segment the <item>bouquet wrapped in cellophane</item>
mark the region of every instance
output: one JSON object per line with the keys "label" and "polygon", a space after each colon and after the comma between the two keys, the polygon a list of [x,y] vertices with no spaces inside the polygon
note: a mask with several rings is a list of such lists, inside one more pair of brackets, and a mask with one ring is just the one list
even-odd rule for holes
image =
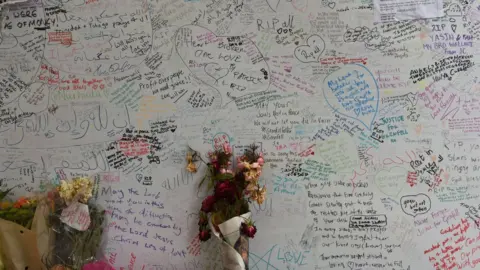
{"label": "bouquet wrapped in cellophane", "polygon": [[47,269],[41,262],[42,257],[47,257],[49,253],[53,239],[53,235],[51,231],[48,227],[46,219],[50,211],[46,196],[37,194],[28,198],[22,196],[15,201],[7,200],[6,195],[16,187],[0,192],[0,270],[6,269],[10,270],[23,269]]}
{"label": "bouquet wrapped in cellophane", "polygon": [[[96,256],[99,249],[103,233],[104,211],[90,201],[92,196],[93,182],[90,178],[84,177],[78,177],[69,182],[62,180],[59,185],[50,195],[51,202],[53,206],[53,210],[48,218],[49,225],[55,235],[55,240],[50,254],[43,262],[49,269],[60,270],[74,270],[97,269],[99,262],[96,261]],[[101,269],[113,269],[108,265],[104,265]]]}
{"label": "bouquet wrapped in cellophane", "polygon": [[[258,146],[252,144],[245,151],[243,155],[237,158],[235,168],[231,161],[233,154],[230,146],[227,142],[221,149],[209,153],[209,161],[207,165],[207,172],[200,185],[208,183],[208,190],[213,190],[213,194],[208,196],[203,200],[199,216],[199,227],[200,231],[198,236],[201,241],[207,241],[211,236],[211,232],[223,242],[221,248],[224,269],[233,270],[248,269],[248,257],[249,243],[248,238],[253,238],[257,230],[251,218],[249,207],[249,202],[263,203],[266,195],[266,186],[261,187],[259,181],[264,163],[263,154],[258,151]],[[196,172],[195,162],[199,155],[195,152],[187,154],[187,171]]]}
{"label": "bouquet wrapped in cellophane", "polygon": [[100,269],[98,265],[102,264],[101,269],[113,269],[107,264],[95,260],[102,236],[103,230],[104,212],[95,205],[88,202],[92,195],[93,183],[88,177],[75,178],[71,181],[61,181],[61,185],[51,190],[48,194],[36,195],[28,198],[22,197],[14,201],[5,200],[5,197],[11,189],[0,193],[0,270],[23,270],[27,269],[68,270],[77,270]]}

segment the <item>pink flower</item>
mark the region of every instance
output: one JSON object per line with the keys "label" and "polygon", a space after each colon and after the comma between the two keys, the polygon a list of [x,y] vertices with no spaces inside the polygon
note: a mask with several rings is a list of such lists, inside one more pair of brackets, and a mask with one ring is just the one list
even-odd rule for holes
{"label": "pink flower", "polygon": [[223,145],[223,149],[226,154],[230,154],[232,153],[232,149],[230,145],[228,144],[230,143],[226,143]]}
{"label": "pink flower", "polygon": [[225,168],[221,168],[220,171],[221,174],[225,174],[226,173],[226,169]]}
{"label": "pink flower", "polygon": [[260,167],[259,163],[256,162],[252,164],[251,167],[255,169],[259,168]]}
{"label": "pink flower", "polygon": [[232,174],[233,173],[229,168],[228,170],[227,168],[226,173],[228,173]]}
{"label": "pink flower", "polygon": [[259,157],[262,157],[263,159],[263,152],[259,152]]}
{"label": "pink flower", "polygon": [[264,159],[261,157],[259,157],[257,161],[260,166],[263,166],[264,164]]}
{"label": "pink flower", "polygon": [[83,270],[116,270],[111,265],[104,261],[98,261],[90,263],[89,263],[83,266],[82,269]]}
{"label": "pink flower", "polygon": [[237,167],[239,170],[243,170],[245,167],[243,162],[239,162],[237,165]]}

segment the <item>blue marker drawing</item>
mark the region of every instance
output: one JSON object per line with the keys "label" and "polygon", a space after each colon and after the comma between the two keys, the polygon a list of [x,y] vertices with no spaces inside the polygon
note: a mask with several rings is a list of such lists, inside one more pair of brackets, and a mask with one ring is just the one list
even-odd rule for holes
{"label": "blue marker drawing", "polygon": [[[274,249],[277,245],[275,245],[264,254],[262,255],[261,256],[251,252],[249,254],[249,269],[254,270],[261,270],[259,269],[266,270],[279,270],[278,268],[271,264],[271,256]],[[258,267],[261,266],[261,268]]]}
{"label": "blue marker drawing", "polygon": [[358,64],[351,64],[329,74],[325,79],[323,85],[323,91],[324,97],[328,105],[336,112],[345,116],[356,120],[363,124],[370,131],[378,110],[379,100],[379,89],[376,81],[373,75],[365,66]]}

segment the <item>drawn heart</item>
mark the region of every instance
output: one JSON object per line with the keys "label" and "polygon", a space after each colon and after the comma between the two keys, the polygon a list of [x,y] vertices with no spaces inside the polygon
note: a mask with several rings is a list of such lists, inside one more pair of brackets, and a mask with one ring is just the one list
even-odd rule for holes
{"label": "drawn heart", "polygon": [[229,71],[229,69],[227,68],[223,68],[217,63],[210,63],[206,65],[205,65],[204,69],[205,69],[206,74],[213,78],[215,81],[215,83],[218,83],[218,81],[228,75]]}
{"label": "drawn heart", "polygon": [[304,45],[296,47],[294,54],[298,60],[304,63],[317,62],[318,62],[320,56],[324,52],[325,48],[325,43],[323,39],[319,36],[317,35],[311,35],[307,40],[307,45]]}
{"label": "drawn heart", "polygon": [[4,34],[0,36],[0,49],[10,49],[15,48],[18,44],[18,39],[12,34],[10,33],[7,35]]}
{"label": "drawn heart", "polygon": [[172,133],[176,131],[177,127],[174,127],[170,129]]}
{"label": "drawn heart", "polygon": [[411,92],[407,94],[407,97],[409,101],[410,101],[413,106],[415,106],[416,105],[418,100],[417,97],[417,93],[411,93]]}
{"label": "drawn heart", "polygon": [[305,13],[308,7],[309,1],[310,0],[292,0],[290,1],[294,9],[303,13]]}
{"label": "drawn heart", "polygon": [[455,24],[451,24],[451,28],[454,33],[456,33],[457,25]]}
{"label": "drawn heart", "polygon": [[267,3],[272,10],[276,12],[277,9],[279,4],[280,0],[266,0]]}
{"label": "drawn heart", "polygon": [[[379,89],[376,81],[371,71],[365,66],[358,64],[349,64],[327,75],[324,80],[323,85],[323,89],[324,98],[328,105],[336,112],[359,122],[369,130],[372,130],[377,113],[379,104]],[[354,100],[354,102],[344,102],[344,100]]]}
{"label": "drawn heart", "polygon": [[336,3],[334,2],[330,2],[329,4],[328,2],[328,7],[332,9],[334,9],[336,5]]}
{"label": "drawn heart", "polygon": [[404,186],[405,180],[407,177],[407,172],[404,168],[400,167],[393,167],[388,170],[382,170],[377,173],[375,177],[375,183],[378,189],[383,193],[388,196],[397,197],[402,190]]}
{"label": "drawn heart", "polygon": [[190,71],[195,80],[211,87],[210,89],[216,91],[214,99],[216,105],[222,106],[233,101],[233,97],[238,97],[257,92],[265,91],[269,88],[271,76],[265,76],[263,70],[270,74],[270,69],[265,59],[253,41],[246,37],[242,36],[234,36],[230,37],[222,36],[218,36],[206,28],[196,25],[187,25],[189,26],[180,27],[175,34],[175,50],[181,61]]}

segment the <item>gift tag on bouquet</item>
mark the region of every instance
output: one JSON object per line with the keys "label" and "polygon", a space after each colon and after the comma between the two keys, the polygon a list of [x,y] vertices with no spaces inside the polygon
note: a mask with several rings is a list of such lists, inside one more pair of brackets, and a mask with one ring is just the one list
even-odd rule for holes
{"label": "gift tag on bouquet", "polygon": [[89,211],[88,205],[77,202],[71,204],[66,208],[62,212],[60,220],[71,227],[76,229],[80,231],[85,231],[89,226],[91,221]]}

